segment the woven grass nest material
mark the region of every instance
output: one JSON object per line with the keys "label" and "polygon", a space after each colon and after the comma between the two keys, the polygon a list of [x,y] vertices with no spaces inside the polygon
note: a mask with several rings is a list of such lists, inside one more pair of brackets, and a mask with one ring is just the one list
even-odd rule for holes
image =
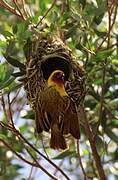
{"label": "woven grass nest material", "polygon": [[84,98],[85,94],[85,90],[84,75],[85,73],[83,69],[79,64],[73,57],[71,50],[57,37],[52,37],[48,35],[41,34],[37,34],[31,41],[26,43],[26,49],[27,49],[25,53],[26,57],[26,77],[24,82],[24,86],[27,93],[27,97],[29,102],[31,106],[34,110],[35,111],[37,106],[36,105],[40,95],[40,93],[43,89],[45,85],[46,81],[53,70],[59,69],[64,71],[66,79],[66,83],[65,87],[67,92],[72,99],[76,102],[77,106],[81,103]]}

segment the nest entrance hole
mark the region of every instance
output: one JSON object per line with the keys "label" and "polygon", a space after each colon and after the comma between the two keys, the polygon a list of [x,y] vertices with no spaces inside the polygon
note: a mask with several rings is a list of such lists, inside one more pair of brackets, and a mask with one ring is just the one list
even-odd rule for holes
{"label": "nest entrance hole", "polygon": [[41,67],[43,74],[44,79],[47,80],[52,72],[55,70],[61,70],[63,71],[65,75],[65,79],[68,80],[69,77],[71,72],[71,65],[69,61],[63,57],[61,56],[55,55],[57,56],[52,55],[48,55],[48,56],[44,58],[43,62],[41,63]]}

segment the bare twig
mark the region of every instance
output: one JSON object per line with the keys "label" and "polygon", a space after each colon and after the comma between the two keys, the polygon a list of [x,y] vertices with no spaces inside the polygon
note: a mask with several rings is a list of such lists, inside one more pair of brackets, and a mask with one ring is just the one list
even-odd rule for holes
{"label": "bare twig", "polygon": [[84,176],[84,180],[87,180],[87,176],[83,166],[80,154],[79,141],[78,139],[77,142],[77,153],[80,165]]}
{"label": "bare twig", "polygon": [[1,97],[2,105],[4,113],[6,119],[7,121],[7,113],[5,105],[4,97],[2,93]]}
{"label": "bare twig", "polygon": [[13,0],[14,3],[19,13],[22,18],[22,19],[26,20],[22,12],[20,7],[19,6],[17,2],[17,0]]}
{"label": "bare twig", "polygon": [[[103,113],[104,107],[104,103],[105,87],[106,76],[107,64],[107,58],[106,58],[103,63],[102,79],[102,87],[100,99],[100,105],[99,116],[99,120],[96,128],[96,132],[95,137],[97,134],[99,126],[101,123]],[[113,1],[110,5],[109,7],[109,3],[107,8],[108,10],[108,32],[106,38],[108,38],[107,45],[107,49],[109,49],[110,45],[111,33],[111,29],[112,31],[113,26],[115,23],[117,12],[117,10],[118,6],[115,6],[115,4],[113,4]],[[114,15],[112,20],[111,18],[112,13],[111,15],[112,12],[113,14],[113,9],[112,10],[111,12],[111,8],[113,8],[114,8]],[[102,46],[100,46],[96,49],[99,50],[99,48]],[[103,41],[104,43],[104,40]]]}
{"label": "bare twig", "polygon": [[19,131],[18,130],[18,135],[23,139],[26,144],[27,144],[36,152],[46,160],[59,171],[60,171],[67,180],[70,180],[70,178],[66,175],[62,169],[61,169],[53,162],[47,157],[43,154],[30,143],[22,136],[22,133],[21,135]]}
{"label": "bare twig", "polygon": [[54,6],[56,2],[56,0],[53,0],[51,7],[49,8],[40,20],[35,27],[36,29],[39,25],[48,14]]}
{"label": "bare twig", "polygon": [[[99,46],[97,47],[96,51],[97,53],[103,44],[107,39],[108,37],[109,39],[109,35],[115,23],[117,13],[118,5],[112,4],[111,4],[110,8],[108,5],[108,13],[109,23],[108,32],[104,38],[103,39]],[[113,13],[113,9],[114,10],[114,14],[112,22],[111,20],[111,16]],[[109,10],[111,10],[111,6],[112,7],[112,11]],[[113,5],[114,6],[112,6],[112,5]],[[111,13],[112,13],[112,14],[111,15]],[[109,41],[109,40],[108,39],[108,41]]]}
{"label": "bare twig", "polygon": [[21,0],[22,4],[22,8],[24,13],[27,19],[28,18],[31,16],[25,7],[25,0]]}
{"label": "bare twig", "polygon": [[32,180],[32,176],[33,170],[34,167],[32,165],[29,175],[28,180]]}
{"label": "bare twig", "polygon": [[18,96],[21,89],[22,88],[18,89],[18,92],[17,90],[16,94],[10,103],[12,105],[15,101],[17,97]]}
{"label": "bare twig", "polygon": [[39,164],[37,160],[33,157],[31,153],[29,153],[34,161],[36,163],[33,163],[29,161],[24,158],[13,149],[8,143],[1,139],[0,140],[8,149],[9,149],[20,159],[24,161],[24,162],[36,167],[40,168],[41,170],[47,174],[47,175],[55,180],[57,180],[57,178],[51,174],[44,168]]}
{"label": "bare twig", "polygon": [[24,158],[18,153],[6,142],[2,139],[0,137],[0,141],[9,149],[20,159],[26,163],[33,166],[37,167],[37,164],[34,163],[29,161]]}
{"label": "bare twig", "polygon": [[70,179],[61,168],[60,170],[60,167],[59,167],[52,161],[43,154],[36,148],[30,143],[26,140],[24,136],[16,129],[9,125],[2,122],[0,122],[0,126],[6,128],[12,132],[19,138],[23,140],[25,144],[26,142],[27,146],[28,144],[31,149],[32,147],[32,151],[33,150],[36,152],[42,157],[46,160],[54,167],[60,172],[62,173],[60,174],[64,174],[63,175],[67,180],[71,180]]}
{"label": "bare twig", "polygon": [[36,159],[29,150],[29,147],[26,147],[25,145],[25,147],[27,151],[30,155],[34,161],[42,171],[43,171],[50,177],[55,180],[57,180],[57,178],[46,170],[44,167],[42,167]]}
{"label": "bare twig", "polygon": [[41,140],[43,148],[44,151],[46,156],[47,156],[48,159],[49,157],[49,156],[47,152],[46,151],[43,140],[43,137],[41,135]]}
{"label": "bare twig", "polygon": [[14,126],[14,122],[13,121],[11,108],[10,98],[10,94],[7,95],[8,99],[8,102],[9,114],[8,118],[10,119],[10,123],[12,124],[13,128],[16,128]]}
{"label": "bare twig", "polygon": [[18,10],[13,7],[3,0],[0,0],[0,7],[1,7],[7,10],[18,17],[19,19],[24,20],[24,17],[22,16],[21,15],[18,11]]}

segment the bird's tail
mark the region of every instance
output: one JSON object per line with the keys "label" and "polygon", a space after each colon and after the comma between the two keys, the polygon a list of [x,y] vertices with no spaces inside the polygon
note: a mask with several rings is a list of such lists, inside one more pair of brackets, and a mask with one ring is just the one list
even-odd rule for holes
{"label": "bird's tail", "polygon": [[67,145],[64,137],[59,130],[58,126],[57,126],[55,123],[51,129],[51,134],[50,147],[54,149],[63,149],[63,150],[67,148]]}

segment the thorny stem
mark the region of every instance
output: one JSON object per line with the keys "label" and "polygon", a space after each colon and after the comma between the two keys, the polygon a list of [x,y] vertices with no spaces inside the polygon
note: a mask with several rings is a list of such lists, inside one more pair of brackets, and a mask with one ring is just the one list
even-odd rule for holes
{"label": "thorny stem", "polygon": [[80,107],[81,118],[83,119],[85,131],[88,137],[90,144],[92,152],[95,162],[96,167],[98,172],[99,178],[99,180],[106,180],[106,178],[103,167],[101,161],[100,157],[97,151],[95,139],[91,128],[87,118],[85,110],[83,106]]}

